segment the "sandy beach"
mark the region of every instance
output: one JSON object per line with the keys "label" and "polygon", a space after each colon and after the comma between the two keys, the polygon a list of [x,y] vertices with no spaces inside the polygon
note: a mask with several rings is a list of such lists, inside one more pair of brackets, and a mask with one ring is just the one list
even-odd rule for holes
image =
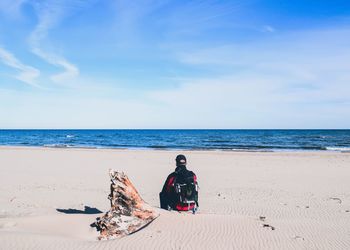
{"label": "sandy beach", "polygon": [[[0,249],[256,249],[350,249],[350,154],[337,152],[247,152],[134,150],[23,148],[1,147],[0,152]],[[108,174],[109,169],[124,171],[134,184],[145,201],[160,211],[160,216],[148,226],[135,234],[117,240],[97,241],[98,232],[89,226],[99,216],[98,211],[106,212],[109,208],[108,194],[110,182]],[[159,209],[158,194],[166,177],[174,168],[174,158],[180,152],[188,157],[188,167],[197,174],[200,188],[199,199],[200,209],[197,214],[171,212]],[[85,211],[84,206],[91,207]]]}

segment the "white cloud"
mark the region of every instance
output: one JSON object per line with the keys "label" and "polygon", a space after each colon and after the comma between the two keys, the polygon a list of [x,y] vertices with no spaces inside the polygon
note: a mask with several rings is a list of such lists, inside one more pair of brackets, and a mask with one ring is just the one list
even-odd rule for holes
{"label": "white cloud", "polygon": [[267,32],[272,33],[276,31],[275,28],[269,25],[265,25],[262,27],[262,31],[265,32]]}
{"label": "white cloud", "polygon": [[49,31],[60,23],[60,21],[70,14],[72,12],[83,7],[89,1],[65,1],[52,0],[48,1],[41,1],[33,2],[38,18],[38,23],[36,27],[32,33],[29,40],[32,48],[32,52],[47,62],[55,66],[61,67],[65,70],[63,72],[52,76],[51,79],[56,82],[61,83],[68,80],[73,78],[79,75],[79,70],[77,66],[66,59],[64,57],[53,52],[49,52],[43,48],[43,44],[48,35]]}
{"label": "white cloud", "polygon": [[258,75],[252,75],[246,73],[224,77],[186,80],[176,88],[169,90],[160,90],[149,93],[149,97],[160,108],[158,120],[170,127],[220,128],[342,128],[350,126],[350,99],[348,95],[350,88],[346,82],[338,82],[332,85],[321,82],[324,86],[314,89],[303,86],[295,86],[295,78],[286,80],[284,76]]}
{"label": "white cloud", "polygon": [[179,86],[170,90],[156,91],[149,94],[151,99],[168,111],[164,113],[163,119],[178,125],[177,113],[181,116],[184,126],[195,127],[260,128],[345,128],[350,126],[350,87],[349,83],[350,75],[350,50],[348,46],[350,42],[350,30],[344,28],[336,30],[322,30],[280,34],[264,40],[242,44],[229,44],[219,47],[211,47],[204,49],[188,49],[188,53],[178,54],[178,58],[183,64],[204,72],[209,69],[210,73],[207,77],[201,77],[179,81]]}
{"label": "white cloud", "polygon": [[197,35],[201,33],[212,29],[215,33],[215,29],[227,25],[228,19],[231,27],[235,26],[238,27],[240,22],[244,19],[243,14],[245,9],[249,6],[251,1],[247,0],[244,1],[240,0],[233,0],[229,1],[187,1],[182,4],[175,6],[169,15],[162,20],[163,24],[168,25],[168,34],[170,34],[172,39],[177,39],[186,35]]}
{"label": "white cloud", "polygon": [[243,44],[229,44],[219,47],[212,47],[198,50],[194,49],[188,52],[178,53],[178,59],[183,63],[198,67],[206,67],[211,66],[216,68],[221,67],[225,67],[227,71],[239,70],[244,72],[249,71],[253,74],[262,74],[260,73],[275,75],[284,75],[287,80],[292,76],[302,78],[297,80],[302,80],[310,82],[332,76],[335,81],[339,78],[347,75],[350,70],[350,64],[348,63],[350,56],[350,50],[348,45],[350,42],[350,29],[343,29],[307,31],[283,34],[274,36],[268,39],[255,41]]}
{"label": "white cloud", "polygon": [[112,98],[100,97],[94,93],[86,94],[86,92],[66,95],[62,99],[62,96],[53,92],[48,93],[46,92],[27,93],[15,91],[8,93],[0,91],[0,99],[3,105],[0,105],[0,114],[8,119],[0,119],[0,127],[5,128],[151,128],[156,126],[156,122],[159,116],[155,109],[139,100],[127,100],[120,96]]}
{"label": "white cloud", "polygon": [[0,59],[4,64],[13,68],[19,70],[19,74],[15,76],[17,79],[30,85],[38,87],[39,86],[35,83],[35,79],[40,75],[40,71],[34,67],[30,66],[24,64],[20,61],[11,53],[4,49],[0,47]]}
{"label": "white cloud", "polygon": [[34,47],[32,51],[35,54],[49,63],[56,66],[60,66],[63,67],[64,71],[58,74],[51,76],[51,80],[58,83],[63,83],[63,82],[71,79],[78,76],[79,74],[79,69],[73,64],[68,61],[64,58],[57,55],[48,53],[49,52],[44,52],[43,50],[38,47]]}
{"label": "white cloud", "polygon": [[2,12],[4,13],[8,16],[12,18],[16,18],[20,16],[20,9],[23,4],[28,1],[26,0],[1,0],[0,3],[0,12]]}

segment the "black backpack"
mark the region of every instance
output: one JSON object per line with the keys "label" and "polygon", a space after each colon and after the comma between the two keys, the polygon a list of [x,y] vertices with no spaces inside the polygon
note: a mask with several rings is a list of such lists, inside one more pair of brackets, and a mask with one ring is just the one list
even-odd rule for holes
{"label": "black backpack", "polygon": [[179,172],[175,178],[174,183],[175,194],[177,202],[183,204],[187,204],[196,203],[197,207],[198,205],[198,186],[196,181],[194,181],[194,173],[191,171],[186,170],[184,171]]}

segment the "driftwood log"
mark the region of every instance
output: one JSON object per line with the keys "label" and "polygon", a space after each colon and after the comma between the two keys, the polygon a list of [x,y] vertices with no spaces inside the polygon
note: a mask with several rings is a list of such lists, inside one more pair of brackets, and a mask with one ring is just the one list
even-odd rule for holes
{"label": "driftwood log", "polygon": [[110,170],[111,186],[111,192],[108,197],[111,203],[111,209],[102,216],[98,218],[94,225],[100,233],[99,239],[106,239],[119,238],[133,233],[145,227],[160,215],[157,212],[141,198],[139,194],[127,176],[122,172]]}

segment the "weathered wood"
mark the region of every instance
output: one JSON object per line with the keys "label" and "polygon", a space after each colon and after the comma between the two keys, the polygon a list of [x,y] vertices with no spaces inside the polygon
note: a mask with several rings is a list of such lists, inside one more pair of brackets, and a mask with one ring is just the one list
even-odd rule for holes
{"label": "weathered wood", "polygon": [[119,238],[137,231],[148,225],[152,221],[159,216],[158,212],[143,200],[127,176],[122,172],[110,170],[111,186],[111,192],[108,197],[111,203],[111,209],[101,217],[97,218],[95,225],[100,232],[99,239],[104,239]]}

